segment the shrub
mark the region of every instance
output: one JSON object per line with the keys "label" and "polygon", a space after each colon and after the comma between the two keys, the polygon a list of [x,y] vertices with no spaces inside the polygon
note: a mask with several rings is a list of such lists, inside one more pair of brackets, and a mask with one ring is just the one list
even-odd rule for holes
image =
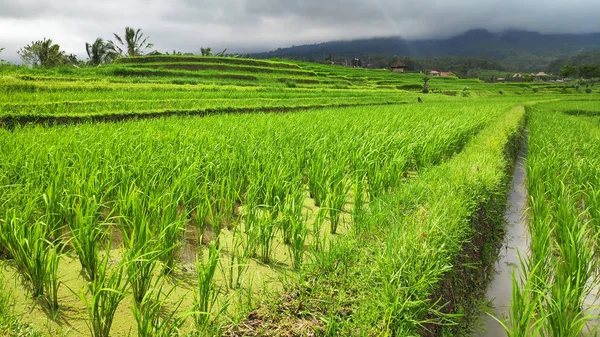
{"label": "shrub", "polygon": [[585,90],[587,94],[591,94],[592,93],[592,89],[590,88],[588,88]]}
{"label": "shrub", "polygon": [[539,92],[539,88],[538,87],[534,87],[533,86],[532,91],[535,93]]}
{"label": "shrub", "polygon": [[504,95],[504,91],[503,90],[499,90],[499,94],[502,95]]}
{"label": "shrub", "polygon": [[297,83],[292,81],[287,81],[289,82],[285,82],[286,87],[291,88],[295,88],[297,87]]}

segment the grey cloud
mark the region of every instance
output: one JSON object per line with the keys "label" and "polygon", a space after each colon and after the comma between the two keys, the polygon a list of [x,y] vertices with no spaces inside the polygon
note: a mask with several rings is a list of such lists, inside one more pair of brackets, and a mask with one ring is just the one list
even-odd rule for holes
{"label": "grey cloud", "polygon": [[7,18],[31,18],[39,16],[46,12],[50,7],[47,3],[34,0],[4,0],[0,2],[0,19]]}
{"label": "grey cloud", "polygon": [[79,0],[1,0],[0,5],[0,47],[7,47],[0,57],[16,61],[16,50],[30,41],[50,37],[68,52],[84,56],[84,41],[93,41],[96,37],[111,38],[113,32],[121,32],[125,26],[140,27],[149,36],[159,50],[199,51],[200,46],[211,46],[216,49],[228,47],[230,51],[247,52],[338,39],[347,39],[377,36],[400,36],[410,39],[446,37],[474,28],[484,28],[497,31],[513,28],[533,30],[548,33],[600,32],[600,3],[596,0],[577,0],[554,2],[542,0],[429,0],[424,2],[412,0],[175,0],[105,0],[101,1]]}

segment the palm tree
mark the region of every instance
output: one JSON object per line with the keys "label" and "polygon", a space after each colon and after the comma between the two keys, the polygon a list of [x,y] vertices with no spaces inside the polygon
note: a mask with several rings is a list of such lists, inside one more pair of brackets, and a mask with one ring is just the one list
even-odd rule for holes
{"label": "palm tree", "polygon": [[44,38],[44,40],[35,41],[19,50],[18,53],[24,62],[34,66],[51,67],[61,65],[67,63],[67,59],[65,53],[60,50],[60,46],[56,44],[53,44],[52,40]]}
{"label": "palm tree", "polygon": [[88,63],[91,65],[96,66],[112,62],[115,59],[120,55],[114,50],[114,47],[111,42],[106,42],[101,38],[97,38],[93,44],[86,43],[86,51],[89,59]]}
{"label": "palm tree", "polygon": [[201,48],[201,56],[212,56],[212,48],[209,47],[205,48],[201,47],[200,50]]}
{"label": "palm tree", "polygon": [[227,48],[224,49],[224,50],[216,54],[215,55],[215,56],[220,57],[224,57],[227,50]]}
{"label": "palm tree", "polygon": [[125,27],[125,35],[122,37],[115,33],[113,34],[118,44],[111,41],[108,43],[112,46],[112,50],[120,55],[127,56],[141,56],[148,49],[153,47],[153,43],[147,43],[148,37],[144,37],[144,36],[140,29],[134,30],[136,29],[129,27]]}

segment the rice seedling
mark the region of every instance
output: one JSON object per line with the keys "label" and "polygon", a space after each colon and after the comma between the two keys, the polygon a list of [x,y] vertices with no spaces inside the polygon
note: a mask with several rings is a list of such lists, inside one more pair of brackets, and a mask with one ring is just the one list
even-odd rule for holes
{"label": "rice seedling", "polygon": [[207,332],[211,323],[213,315],[212,311],[217,301],[219,289],[215,284],[214,279],[215,273],[219,259],[220,253],[215,244],[211,243],[209,247],[208,261],[204,262],[199,259],[196,264],[197,266],[197,277],[198,285],[194,294],[193,315],[195,327],[198,331],[205,333]]}
{"label": "rice seedling", "polygon": [[340,219],[340,215],[345,204],[346,204],[347,196],[350,186],[345,175],[343,170],[338,168],[338,171],[332,174],[328,183],[327,204],[330,221],[330,230],[331,234],[336,234]]}
{"label": "rice seedling", "polygon": [[11,258],[15,261],[16,266],[34,299],[43,298],[53,314],[57,313],[59,309],[58,296],[58,290],[60,286],[60,282],[58,279],[58,264],[62,255],[61,248],[50,241],[47,237],[48,234],[46,225],[41,222],[37,222],[30,224],[19,218],[15,211],[11,214],[7,214],[6,219],[0,223],[0,240]]}
{"label": "rice seedling", "polygon": [[72,208],[73,217],[68,224],[72,236],[70,242],[78,257],[84,272],[88,280],[92,280],[97,276],[98,262],[98,249],[97,244],[103,236],[104,229],[102,225],[97,222],[98,218],[97,213],[100,206],[94,197],[89,198],[81,198],[75,199]]}
{"label": "rice seedling", "polygon": [[257,226],[257,243],[260,259],[261,257],[262,262],[267,264],[271,262],[271,255],[274,241],[277,229],[276,220],[273,219],[272,210],[265,207],[259,215],[258,221],[255,225]]}
{"label": "rice seedling", "polygon": [[93,337],[106,337],[110,336],[111,327],[118,307],[125,297],[129,284],[126,278],[126,263],[123,261],[111,267],[110,246],[110,242],[107,246],[107,253],[101,259],[98,268],[98,273],[94,280],[89,282],[87,291],[82,291],[78,296],[85,305],[88,313],[88,321],[86,321],[90,332]]}
{"label": "rice seedling", "polygon": [[152,286],[145,294],[141,302],[132,306],[132,312],[137,324],[137,333],[138,337],[163,337],[179,336],[185,319],[177,314],[177,309],[181,306],[182,300],[178,301],[174,308],[170,309],[167,314],[163,314],[163,310],[167,304],[167,300],[173,293],[176,288],[174,286],[167,292],[162,291],[167,287],[162,277],[158,277],[154,282]]}
{"label": "rice seedling", "polygon": [[313,241],[312,249],[315,251],[321,250],[323,245],[322,228],[327,215],[327,211],[325,208],[321,208],[317,211],[313,225],[313,231],[312,235]]}
{"label": "rice seedling", "polygon": [[179,210],[178,209],[179,204],[178,200],[172,201],[168,199],[165,206],[157,208],[156,222],[159,227],[158,238],[161,253],[158,255],[164,265],[164,270],[162,271],[166,274],[171,274],[174,268],[182,243],[185,220],[187,217],[186,213],[178,214]]}
{"label": "rice seedling", "polygon": [[154,275],[158,267],[158,262],[163,252],[160,245],[148,220],[144,218],[136,219],[134,224],[130,225],[133,229],[131,232],[124,231],[123,260],[125,264],[124,270],[128,277],[128,283],[130,284],[135,303],[140,304],[151,286]]}
{"label": "rice seedling", "polygon": [[231,252],[230,253],[229,265],[225,268],[221,263],[221,267],[224,271],[225,277],[228,281],[227,285],[231,289],[239,289],[242,284],[244,276],[249,267],[249,247],[252,243],[243,239],[242,234],[239,228],[234,228],[233,235]]}

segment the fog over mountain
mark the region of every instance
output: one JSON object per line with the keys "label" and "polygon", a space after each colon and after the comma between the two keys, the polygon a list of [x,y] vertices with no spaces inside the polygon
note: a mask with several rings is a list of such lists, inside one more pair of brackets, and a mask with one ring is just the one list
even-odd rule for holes
{"label": "fog over mountain", "polygon": [[14,61],[18,59],[16,51],[33,40],[51,38],[67,52],[85,57],[84,45],[98,37],[111,38],[113,32],[121,33],[126,25],[143,29],[160,52],[175,49],[186,52],[199,52],[200,47],[227,48],[232,52],[258,52],[288,46],[336,40],[393,36],[400,36],[406,40],[445,39],[475,28],[499,32],[509,29],[520,29],[545,33],[583,33],[600,32],[600,3],[595,0],[581,0],[554,2],[539,0],[517,1],[434,0],[425,2],[388,0],[318,0],[108,0],[100,1],[73,0],[3,0],[0,4],[0,46],[6,48],[0,57]]}

